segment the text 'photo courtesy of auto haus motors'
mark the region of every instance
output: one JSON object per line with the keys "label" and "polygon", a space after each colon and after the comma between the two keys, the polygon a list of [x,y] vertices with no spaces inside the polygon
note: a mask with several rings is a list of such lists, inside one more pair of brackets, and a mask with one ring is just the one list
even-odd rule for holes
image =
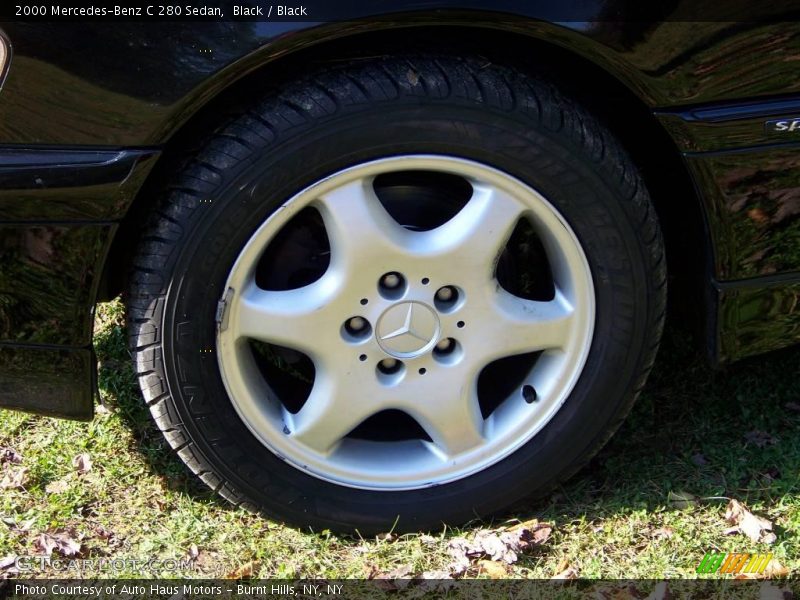
{"label": "text 'photo courtesy of auto haus motors'", "polygon": [[471,3],[436,1],[412,9],[401,2],[352,2],[349,22],[257,21],[20,20],[2,23],[3,79],[0,99],[0,407],[89,421],[96,403],[97,365],[92,347],[94,306],[120,295],[125,306],[130,349],[141,396],[167,441],[191,471],[225,499],[291,525],[347,532],[428,530],[500,513],[524,499],[544,495],[580,470],[618,429],[648,379],[666,323],[689,331],[698,355],[719,366],[800,341],[800,72],[788,57],[800,55],[799,24],[782,20],[644,22],[626,3],[598,0],[583,4],[597,18],[564,22],[538,4],[506,0],[490,9]]}

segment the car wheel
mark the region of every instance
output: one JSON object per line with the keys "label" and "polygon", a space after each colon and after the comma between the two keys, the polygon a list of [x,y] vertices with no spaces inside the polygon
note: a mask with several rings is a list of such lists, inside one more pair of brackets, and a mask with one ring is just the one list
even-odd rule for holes
{"label": "car wheel", "polygon": [[543,80],[501,65],[442,56],[379,59],[342,65],[292,82],[243,110],[208,138],[175,176],[145,232],[134,261],[128,300],[131,341],[141,390],[160,429],[188,467],[228,500],[292,524],[366,533],[388,529],[428,529],[497,512],[533,494],[542,494],[581,467],[620,424],[642,386],[654,359],[664,319],[666,274],[661,233],[644,185],[619,144],[594,118]]}

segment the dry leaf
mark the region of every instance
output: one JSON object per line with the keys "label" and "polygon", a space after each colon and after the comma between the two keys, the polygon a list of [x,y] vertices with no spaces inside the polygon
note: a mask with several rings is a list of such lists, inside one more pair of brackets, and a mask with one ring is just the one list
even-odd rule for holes
{"label": "dry leaf", "polygon": [[256,561],[249,561],[228,574],[224,575],[223,579],[239,579],[252,577],[260,565],[260,563]]}
{"label": "dry leaf", "polygon": [[787,409],[796,412],[800,412],[800,403],[794,402],[788,402],[783,406]]}
{"label": "dry leaf", "polygon": [[658,539],[669,539],[673,537],[674,533],[672,529],[667,527],[659,528],[651,532],[651,537]]}
{"label": "dry leaf", "polygon": [[198,547],[194,544],[191,544],[191,545],[188,551],[188,555],[191,560],[195,560],[199,555],[199,551]]}
{"label": "dry leaf", "polygon": [[16,452],[13,448],[7,447],[0,447],[0,464],[6,463],[15,464],[22,464],[22,458],[20,454]]}
{"label": "dry leaf", "polygon": [[426,571],[420,574],[420,579],[427,580],[442,580],[453,579],[449,571],[441,570],[435,570],[433,571]]}
{"label": "dry leaf", "polygon": [[774,578],[779,578],[788,577],[791,572],[788,568],[781,564],[778,560],[773,558],[769,562],[764,572],[764,576],[771,579]]}
{"label": "dry leaf", "polygon": [[48,483],[45,487],[46,493],[51,494],[60,494],[65,492],[69,489],[71,480],[72,478],[72,474],[68,474],[68,475],[58,480]]}
{"label": "dry leaf", "polygon": [[81,547],[80,540],[83,536],[76,535],[74,531],[61,530],[51,533],[46,533],[40,534],[34,542],[34,547],[40,552],[48,556],[52,555],[55,550],[63,556],[68,557],[75,556],[80,553]]}
{"label": "dry leaf", "polygon": [[40,534],[34,542],[34,548],[39,552],[47,556],[51,556],[56,546],[55,539],[47,534]]}
{"label": "dry leaf", "polygon": [[[16,565],[17,555],[11,554],[0,559],[0,580],[9,578],[20,573]],[[2,582],[0,582],[0,593],[2,593],[3,587]]]}
{"label": "dry leaf", "polygon": [[28,469],[24,467],[11,467],[3,469],[3,476],[0,480],[0,489],[19,489],[24,488],[25,484],[27,481],[27,475]]}
{"label": "dry leaf", "polygon": [[567,568],[552,577],[552,579],[563,580],[570,580],[578,578],[578,571],[574,567],[568,566]]}
{"label": "dry leaf", "polygon": [[744,534],[754,542],[760,542],[769,544],[774,543],[776,537],[772,530],[772,523],[768,520],[762,517],[754,516],[743,504],[732,498],[726,508],[725,519],[733,526],[724,532],[728,534],[739,532]]}
{"label": "dry leaf", "polygon": [[559,573],[564,571],[570,566],[569,561],[566,557],[560,560],[556,567],[555,572]]}
{"label": "dry leaf", "polygon": [[504,563],[483,559],[478,561],[477,565],[479,574],[483,574],[492,579],[501,579],[507,577],[508,573]]}
{"label": "dry leaf", "polygon": [[676,508],[689,508],[697,503],[697,497],[687,492],[682,491],[674,492],[670,491],[668,494],[668,502]]}
{"label": "dry leaf", "polygon": [[111,412],[107,406],[101,403],[95,406],[95,413],[99,415],[103,415],[104,416],[110,414]]}
{"label": "dry leaf", "polygon": [[708,465],[708,461],[704,455],[700,453],[695,453],[697,454],[692,455],[691,459],[694,464],[698,466],[703,466]]}
{"label": "dry leaf", "polygon": [[374,578],[378,579],[402,579],[406,578],[413,573],[413,566],[406,564],[397,567],[388,572],[379,574]]}
{"label": "dry leaf", "polygon": [[766,432],[758,430],[754,430],[746,433],[744,437],[747,442],[752,444],[759,448],[763,448],[767,446],[776,444],[778,440]]}
{"label": "dry leaf", "polygon": [[673,597],[668,585],[666,581],[663,581],[656,584],[654,591],[648,596],[647,596],[646,600],[671,600]]}
{"label": "dry leaf", "polygon": [[417,538],[419,542],[423,544],[430,545],[436,544],[440,540],[432,536],[426,534],[422,534]]}
{"label": "dry leaf", "polygon": [[74,457],[72,461],[72,465],[78,473],[83,474],[88,473],[92,467],[92,463],[90,455],[87,453],[83,453]]}
{"label": "dry leaf", "polygon": [[393,533],[389,532],[387,533],[383,533],[376,535],[376,539],[380,541],[385,541],[389,542],[393,541],[397,539],[397,535]]}

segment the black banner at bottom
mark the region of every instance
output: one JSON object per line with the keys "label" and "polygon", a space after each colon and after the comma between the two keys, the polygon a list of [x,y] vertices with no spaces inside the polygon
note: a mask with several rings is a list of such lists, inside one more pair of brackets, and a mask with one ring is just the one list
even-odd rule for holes
{"label": "black banner at bottom", "polygon": [[499,598],[511,600],[592,598],[596,600],[615,600],[724,599],[800,600],[800,580],[742,580],[718,578],[689,580],[427,580],[420,579],[384,580],[267,580],[252,581],[172,579],[164,580],[36,580],[12,579],[0,581],[0,598],[23,600],[50,599],[79,600],[137,600],[141,599],[172,600],[245,600],[263,598],[307,599],[322,598],[337,600],[393,598],[441,598],[488,599]]}

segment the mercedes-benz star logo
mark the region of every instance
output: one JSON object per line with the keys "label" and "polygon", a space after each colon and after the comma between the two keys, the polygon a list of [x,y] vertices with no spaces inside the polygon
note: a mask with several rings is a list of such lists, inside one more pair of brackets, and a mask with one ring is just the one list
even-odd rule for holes
{"label": "mercedes-benz star logo", "polygon": [[437,341],[439,334],[440,326],[438,318],[434,310],[422,303],[413,301],[408,301],[395,304],[387,309],[379,318],[376,329],[377,340],[382,349],[391,355],[400,358],[412,358],[420,355],[431,349]]}

